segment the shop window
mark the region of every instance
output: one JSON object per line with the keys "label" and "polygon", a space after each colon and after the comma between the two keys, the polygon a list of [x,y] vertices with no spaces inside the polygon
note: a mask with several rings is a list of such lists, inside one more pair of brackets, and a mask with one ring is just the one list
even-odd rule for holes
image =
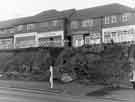
{"label": "shop window", "polygon": [[111,23],[117,23],[117,17],[115,16],[111,16]]}
{"label": "shop window", "polygon": [[110,24],[110,17],[109,16],[105,16],[104,21],[105,24]]}
{"label": "shop window", "polygon": [[76,35],[78,36],[73,36],[73,46],[78,47],[80,47],[84,45],[84,40],[83,35]]}
{"label": "shop window", "polygon": [[106,43],[110,43],[110,39],[112,38],[111,35],[111,33],[109,32],[104,32],[104,42]]}
{"label": "shop window", "polygon": [[76,29],[79,28],[79,21],[72,21],[71,23],[71,27],[72,29]]}
{"label": "shop window", "polygon": [[93,19],[90,19],[82,21],[82,27],[89,27],[93,26],[94,22]]}

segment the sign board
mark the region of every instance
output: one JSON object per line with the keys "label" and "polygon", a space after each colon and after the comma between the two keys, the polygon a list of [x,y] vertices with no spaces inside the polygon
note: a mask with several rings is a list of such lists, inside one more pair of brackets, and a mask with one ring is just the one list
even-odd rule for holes
{"label": "sign board", "polygon": [[51,32],[46,32],[38,33],[37,37],[39,38],[46,37],[50,37],[61,36],[63,40],[64,36],[64,31],[53,31]]}

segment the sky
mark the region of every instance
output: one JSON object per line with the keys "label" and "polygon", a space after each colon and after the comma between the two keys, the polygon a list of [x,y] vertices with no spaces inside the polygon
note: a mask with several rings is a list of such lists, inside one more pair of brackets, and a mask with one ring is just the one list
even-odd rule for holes
{"label": "sky", "polygon": [[76,8],[74,9],[80,9],[93,7],[102,5],[107,4],[114,3],[118,3],[129,6],[130,7],[135,7],[135,0],[1,0],[0,5],[0,21],[2,21],[15,18],[31,16],[46,10],[52,9],[63,10]]}

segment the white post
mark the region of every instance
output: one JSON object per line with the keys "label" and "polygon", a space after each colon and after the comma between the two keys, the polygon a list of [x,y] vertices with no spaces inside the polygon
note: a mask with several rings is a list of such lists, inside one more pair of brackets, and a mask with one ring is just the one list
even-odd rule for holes
{"label": "white post", "polygon": [[53,68],[54,67],[50,66],[50,74],[51,72],[50,79],[50,84],[51,86],[49,87],[53,88],[54,87],[53,82]]}

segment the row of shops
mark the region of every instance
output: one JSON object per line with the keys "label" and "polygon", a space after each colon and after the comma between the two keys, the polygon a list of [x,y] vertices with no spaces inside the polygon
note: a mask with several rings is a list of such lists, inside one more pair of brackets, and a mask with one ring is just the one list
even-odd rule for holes
{"label": "row of shops", "polygon": [[[5,32],[4,34],[0,32],[0,49],[16,49],[20,48],[41,47],[62,47],[67,46],[80,47],[84,45],[98,45],[104,43],[110,43],[113,41],[114,43],[133,42],[135,41],[135,15],[130,8],[123,6],[115,4],[112,4],[91,9],[77,10],[79,11],[73,10],[68,10],[60,12],[55,10],[56,11],[52,10],[41,13],[38,15],[31,17],[21,18],[17,20],[14,20],[10,22],[9,21],[0,23],[0,31],[3,31],[7,29],[13,31],[8,34]],[[120,20],[124,17],[126,17],[126,21]],[[115,22],[112,22],[112,21],[114,17],[116,18]],[[127,14],[128,11],[130,13],[126,16],[125,13]],[[109,20],[104,18],[108,17],[107,18],[109,17]],[[109,23],[106,23],[106,19],[108,22]],[[121,7],[123,11],[120,10]],[[106,12],[104,11],[107,10]],[[15,32],[14,30],[15,27]]]}
{"label": "row of shops", "polygon": [[[105,43],[111,43],[112,39],[114,43],[130,42],[134,42],[135,40],[135,25],[128,25],[130,26],[125,26],[117,27],[107,28],[103,29],[101,33],[99,32],[92,32],[88,33],[84,32],[77,32],[71,35],[72,40],[68,42],[72,42],[72,46],[77,47],[79,47],[85,45],[91,45]],[[15,48],[21,48],[38,47],[64,47],[65,41],[64,35],[64,31],[53,31],[51,32],[42,32],[40,33],[34,32],[19,34],[15,34],[13,37],[5,38],[0,39],[0,49]]]}
{"label": "row of shops", "polygon": [[5,38],[0,39],[0,49],[7,49],[11,48],[9,49],[18,48],[22,48],[37,47],[63,47],[64,45],[64,32],[62,31],[58,31],[54,32],[55,31],[51,32],[44,32],[40,33],[34,32],[19,34],[15,34],[13,37]]}

